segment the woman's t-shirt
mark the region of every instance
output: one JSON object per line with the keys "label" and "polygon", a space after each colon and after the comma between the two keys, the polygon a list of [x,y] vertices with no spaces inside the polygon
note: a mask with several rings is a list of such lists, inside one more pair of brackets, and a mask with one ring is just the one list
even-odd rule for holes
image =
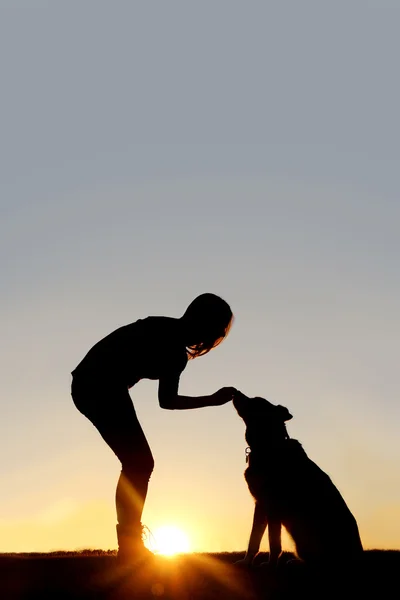
{"label": "woman's t-shirt", "polygon": [[178,377],[186,366],[188,360],[185,343],[183,341],[178,319],[167,317],[150,316],[117,329],[94,345],[74,370],[72,375],[86,378],[99,383],[104,379],[131,387],[141,379],[159,379],[163,377]]}

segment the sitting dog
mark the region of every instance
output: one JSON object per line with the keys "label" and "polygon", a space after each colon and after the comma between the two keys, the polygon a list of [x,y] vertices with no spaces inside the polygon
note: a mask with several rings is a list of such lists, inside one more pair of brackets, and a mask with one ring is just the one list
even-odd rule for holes
{"label": "sitting dog", "polygon": [[363,549],[356,521],[339,492],[331,480],[307,455],[298,441],[288,437],[285,422],[293,417],[285,407],[274,405],[262,398],[249,398],[237,391],[233,404],[246,426],[245,438],[248,444],[247,455],[248,466],[245,472],[245,478],[255,502],[254,518],[247,552],[241,564],[250,566],[258,552],[263,535],[268,525],[271,566],[276,566],[281,552],[281,526],[285,527],[294,542],[298,558],[308,564],[318,566],[334,559],[347,562],[361,558]]}

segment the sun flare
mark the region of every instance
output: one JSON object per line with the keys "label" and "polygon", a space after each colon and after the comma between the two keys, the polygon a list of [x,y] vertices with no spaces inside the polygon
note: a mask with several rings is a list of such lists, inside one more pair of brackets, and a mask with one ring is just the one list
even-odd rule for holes
{"label": "sun flare", "polygon": [[154,531],[154,551],[165,556],[172,556],[176,554],[190,552],[190,543],[187,535],[180,529],[174,526],[163,526]]}

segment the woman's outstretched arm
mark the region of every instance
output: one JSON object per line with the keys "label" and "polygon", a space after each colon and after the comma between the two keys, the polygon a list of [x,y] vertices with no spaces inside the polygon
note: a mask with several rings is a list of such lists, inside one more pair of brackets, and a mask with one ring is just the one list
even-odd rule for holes
{"label": "woman's outstretched arm", "polygon": [[178,394],[179,378],[174,379],[170,378],[160,379],[158,393],[159,403],[162,408],[172,410],[179,410],[192,409],[213,406],[220,406],[232,400],[236,391],[234,387],[226,387],[222,388],[213,394],[206,396],[184,396]]}

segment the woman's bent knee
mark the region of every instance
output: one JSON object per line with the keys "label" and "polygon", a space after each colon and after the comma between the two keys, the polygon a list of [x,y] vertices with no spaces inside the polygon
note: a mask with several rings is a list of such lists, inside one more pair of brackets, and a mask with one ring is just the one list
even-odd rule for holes
{"label": "woman's bent knee", "polygon": [[154,460],[151,454],[150,456],[142,457],[138,460],[138,456],[135,456],[133,461],[129,460],[122,461],[122,472],[128,479],[132,481],[137,480],[143,480],[148,481],[154,469]]}
{"label": "woman's bent knee", "polygon": [[149,479],[154,469],[155,464],[154,461],[153,456],[150,454],[143,462],[142,469],[143,467],[144,474],[145,472]]}

